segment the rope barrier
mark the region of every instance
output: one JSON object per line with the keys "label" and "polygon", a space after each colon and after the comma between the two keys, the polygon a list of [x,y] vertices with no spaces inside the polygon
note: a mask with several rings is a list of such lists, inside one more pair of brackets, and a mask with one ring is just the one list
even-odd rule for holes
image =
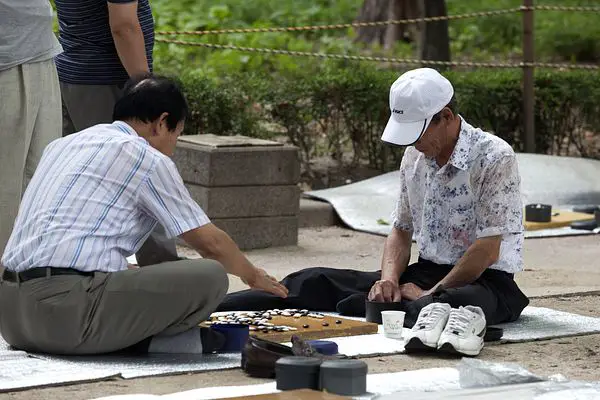
{"label": "rope barrier", "polygon": [[469,13],[445,16],[430,17],[396,20],[391,20],[367,22],[358,22],[342,24],[284,27],[260,28],[229,29],[192,31],[157,31],[156,35],[200,35],[242,33],[290,32],[327,30],[342,29],[362,27],[373,27],[391,25],[401,25],[422,22],[448,21],[480,17],[496,16],[527,11],[552,11],[575,12],[596,12],[600,13],[600,7],[568,6],[534,6],[530,7],[523,6],[514,8]]}
{"label": "rope barrier", "polygon": [[200,35],[217,34],[240,33],[288,32],[289,31],[312,31],[323,30],[344,29],[354,27],[375,27],[379,26],[408,24],[422,22],[431,22],[447,20],[454,20],[470,18],[481,16],[489,16],[506,14],[520,12],[522,8],[510,8],[512,9],[495,10],[491,11],[477,12],[447,16],[428,17],[409,19],[366,22],[358,22],[342,24],[323,25],[288,27],[258,28],[234,29],[211,30],[197,31],[159,31],[155,34],[162,35]]}
{"label": "rope barrier", "polygon": [[499,68],[511,68],[534,67],[543,68],[597,70],[600,69],[600,65],[586,64],[546,63],[541,63],[537,62],[531,63],[506,63],[484,62],[454,61],[441,61],[395,58],[364,56],[360,56],[326,53],[322,53],[295,51],[276,49],[260,48],[193,42],[157,38],[156,41],[164,43],[202,47],[211,49],[228,50],[234,50],[244,52],[284,55],[312,57],[362,61],[370,61],[385,62],[397,64],[414,64],[438,66],[453,66],[476,67]]}

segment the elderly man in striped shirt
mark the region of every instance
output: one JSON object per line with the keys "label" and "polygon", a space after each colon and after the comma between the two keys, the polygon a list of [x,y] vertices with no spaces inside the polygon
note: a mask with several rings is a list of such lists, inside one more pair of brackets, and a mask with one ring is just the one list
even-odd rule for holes
{"label": "elderly man in striped shirt", "polygon": [[[215,333],[197,326],[216,309],[228,290],[227,272],[237,276],[250,286],[283,297],[287,296],[287,289],[264,271],[251,264],[228,235],[214,226],[204,212],[192,199],[171,159],[188,110],[185,98],[178,87],[166,78],[146,76],[130,81],[114,110],[114,123],[97,125],[53,142],[47,148],[25,194],[2,261],[6,269],[0,287],[0,332],[7,342],[16,348],[28,351],[62,354],[95,354],[134,348],[152,352],[186,352],[203,353],[215,351],[224,340]],[[126,257],[136,252],[158,223],[162,225],[170,237],[181,237],[205,258],[195,260],[172,261],[140,268],[129,268]]]}

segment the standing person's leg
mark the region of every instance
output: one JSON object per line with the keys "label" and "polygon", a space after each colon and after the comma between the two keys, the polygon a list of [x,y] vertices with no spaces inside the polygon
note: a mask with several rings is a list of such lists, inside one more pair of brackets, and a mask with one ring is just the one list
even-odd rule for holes
{"label": "standing person's leg", "polygon": [[[116,103],[122,95],[122,85],[90,85],[72,84],[60,82],[64,112],[64,121],[63,137],[98,124],[113,122],[113,111]],[[177,253],[175,239],[168,239],[162,226],[158,225],[136,254],[136,258],[138,266],[147,266],[167,262],[180,260]]]}
{"label": "standing person's leg", "polygon": [[97,124],[112,123],[113,110],[115,105],[122,93],[121,88],[117,85],[89,85],[73,84],[61,82],[60,87],[63,105],[65,109],[65,118],[70,124],[65,123],[63,136],[86,129]]}
{"label": "standing person's leg", "polygon": [[138,265],[142,267],[173,261],[182,260],[178,255],[176,245],[176,239],[167,239],[166,233],[162,225],[158,224],[147,239],[135,255]]}
{"label": "standing person's leg", "polygon": [[2,143],[0,147],[0,189],[0,249],[1,256],[11,234],[15,218],[17,216],[21,198],[28,178],[33,174],[45,146],[53,140],[60,137],[61,124],[60,119],[60,99],[58,91],[56,70],[52,60],[42,62],[22,65],[0,72],[0,139]]}
{"label": "standing person's leg", "polygon": [[54,60],[51,60],[31,65],[39,69],[39,83],[42,87],[40,92],[42,98],[33,129],[32,136],[26,163],[25,175],[26,183],[31,179],[47,145],[53,141],[61,137],[62,126],[61,105],[61,96],[59,82]]}
{"label": "standing person's leg", "polygon": [[189,330],[208,318],[226,294],[228,287],[227,274],[220,264],[211,260],[199,259],[181,261],[106,274],[97,272],[93,276],[61,275],[34,279],[19,283],[4,280],[0,287],[0,331],[8,343],[22,350],[63,354],[89,354],[106,353],[124,349],[155,336],[173,335]]}

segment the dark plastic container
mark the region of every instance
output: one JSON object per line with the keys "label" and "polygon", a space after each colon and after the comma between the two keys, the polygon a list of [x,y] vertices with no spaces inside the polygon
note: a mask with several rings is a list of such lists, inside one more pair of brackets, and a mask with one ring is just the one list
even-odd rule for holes
{"label": "dark plastic container", "polygon": [[525,217],[526,221],[531,222],[550,222],[552,215],[552,206],[544,204],[530,204],[525,206]]}
{"label": "dark plastic container", "polygon": [[320,389],[329,393],[345,396],[360,396],[366,394],[366,379],[368,371],[368,366],[364,361],[358,360],[347,359],[345,360],[327,360],[322,363],[320,369]]}
{"label": "dark plastic container", "polygon": [[315,357],[309,357],[293,356],[291,357],[284,357],[277,360],[275,368],[276,376],[276,389],[284,391],[289,390],[304,389],[319,390],[319,377],[320,367],[322,360]]}
{"label": "dark plastic container", "polygon": [[241,352],[245,345],[249,337],[249,328],[247,325],[239,324],[213,324],[210,328],[224,335],[225,339],[225,343],[223,347],[219,352]]}
{"label": "dark plastic container", "polygon": [[366,321],[379,324],[383,324],[382,323],[381,311],[393,310],[394,311],[403,311],[401,307],[401,302],[379,302],[371,301],[367,300],[365,304]]}

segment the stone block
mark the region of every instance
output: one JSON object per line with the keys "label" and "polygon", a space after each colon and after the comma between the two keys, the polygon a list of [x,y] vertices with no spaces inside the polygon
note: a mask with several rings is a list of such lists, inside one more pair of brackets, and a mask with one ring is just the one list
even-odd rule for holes
{"label": "stone block", "polygon": [[299,228],[319,227],[340,225],[342,224],[332,205],[326,202],[302,198],[299,202],[299,210],[298,214],[299,220]]}
{"label": "stone block", "polygon": [[186,185],[193,199],[200,205],[210,218],[229,218],[283,216],[297,216],[299,209],[300,189],[295,185],[261,186],[239,186],[217,187],[208,187],[190,184]]}
{"label": "stone block", "polygon": [[236,218],[213,219],[212,222],[230,236],[242,250],[247,250],[281,246],[293,246],[298,244],[298,216],[281,216],[279,217]]}
{"label": "stone block", "polygon": [[285,185],[298,183],[300,175],[300,165],[298,147],[285,145],[275,142],[238,136],[230,137],[223,137],[211,135],[180,136],[173,159],[179,170],[184,182],[210,187],[221,186]]}

